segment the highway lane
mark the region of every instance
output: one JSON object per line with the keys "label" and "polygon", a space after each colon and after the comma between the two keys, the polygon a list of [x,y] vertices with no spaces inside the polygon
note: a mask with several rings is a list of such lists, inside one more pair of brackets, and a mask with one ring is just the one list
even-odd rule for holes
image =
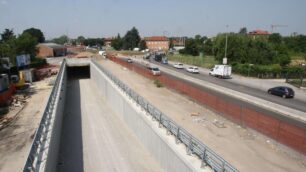
{"label": "highway lane", "polygon": [[203,74],[193,74],[188,72],[184,69],[177,69],[170,65],[168,65],[162,64],[151,59],[150,62],[158,66],[159,65],[169,69],[172,70],[179,72],[191,77],[209,82],[214,84],[240,92],[246,94],[268,101],[284,106],[297,110],[304,112],[306,112],[306,103],[302,101],[292,98],[294,99],[284,99],[280,97],[268,94],[267,92],[258,89],[235,83],[229,82],[228,80],[230,79],[221,79],[207,75]]}

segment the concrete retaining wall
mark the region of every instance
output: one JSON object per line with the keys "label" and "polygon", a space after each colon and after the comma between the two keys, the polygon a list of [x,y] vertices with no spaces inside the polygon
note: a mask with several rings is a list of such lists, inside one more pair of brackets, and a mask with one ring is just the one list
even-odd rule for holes
{"label": "concrete retaining wall", "polygon": [[254,129],[270,137],[275,140],[296,150],[301,153],[306,154],[306,125],[303,123],[277,113],[262,109],[254,105],[237,100],[221,94],[189,83],[181,79],[168,75],[164,74],[158,77],[152,76],[149,71],[136,65],[133,65],[115,57],[111,55],[107,57],[113,61],[148,78],[156,79],[160,80],[163,84],[169,88],[173,89],[190,97],[202,104],[212,109],[227,118],[240,125]]}
{"label": "concrete retaining wall", "polygon": [[175,139],[168,139],[173,137],[171,136],[167,136],[163,129],[158,128],[158,124],[152,122],[148,116],[132,101],[105,75],[103,73],[95,64],[91,63],[90,69],[92,82],[97,85],[103,95],[110,106],[120,117],[130,128],[166,171],[175,171],[179,172],[192,171],[198,171],[211,170],[207,168],[205,169],[200,168],[201,161],[191,156],[187,156],[183,145],[175,145]]}
{"label": "concrete retaining wall", "polygon": [[66,94],[67,86],[67,76],[66,67],[64,70],[63,78],[61,84],[59,88],[57,100],[55,103],[54,109],[57,111],[53,112],[55,117],[52,121],[53,125],[53,129],[51,134],[50,135],[50,144],[48,148],[48,152],[45,167],[44,166],[44,171],[48,172],[52,172],[57,171],[56,169],[58,164],[57,163],[60,145],[62,123],[65,105]]}

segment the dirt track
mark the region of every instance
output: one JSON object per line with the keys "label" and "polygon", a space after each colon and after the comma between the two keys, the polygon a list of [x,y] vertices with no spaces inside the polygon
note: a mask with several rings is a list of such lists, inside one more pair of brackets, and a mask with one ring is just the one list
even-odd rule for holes
{"label": "dirt track", "polygon": [[0,131],[0,171],[7,172],[14,172],[21,171],[23,167],[29,151],[35,131],[40,121],[42,113],[45,107],[46,102],[50,93],[52,87],[48,85],[50,78],[34,83],[33,88],[33,93],[29,99],[27,99],[28,102],[26,103],[24,108],[20,111],[18,116],[13,121],[10,125]]}

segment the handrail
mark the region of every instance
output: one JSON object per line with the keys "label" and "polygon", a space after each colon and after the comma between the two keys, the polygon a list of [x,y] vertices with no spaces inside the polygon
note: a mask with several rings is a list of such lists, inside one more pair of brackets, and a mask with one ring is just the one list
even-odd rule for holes
{"label": "handrail", "polygon": [[62,63],[61,67],[59,71],[52,90],[48,100],[42,117],[38,128],[36,131],[27,159],[22,172],[26,172],[39,171],[41,163],[47,160],[43,157],[48,151],[48,143],[50,143],[50,137],[48,137],[48,133],[52,133],[53,127],[53,123],[52,121],[55,117],[55,113],[56,100],[58,99],[59,93],[59,89],[61,85],[63,80],[64,72],[66,65],[66,60],[64,59]]}
{"label": "handrail", "polygon": [[176,143],[183,143],[186,147],[187,154],[189,155],[193,154],[202,160],[201,167],[208,166],[217,172],[238,172],[238,170],[217,154],[207,146],[203,143],[194,137],[184,129],[173,121],[166,115],[155,107],[142,97],[139,95],[107,70],[99,64],[96,60],[92,59],[92,63],[94,64],[110,79],[125,93],[137,103],[144,110],[155,120],[162,126],[167,129],[168,134],[172,134],[176,139]]}

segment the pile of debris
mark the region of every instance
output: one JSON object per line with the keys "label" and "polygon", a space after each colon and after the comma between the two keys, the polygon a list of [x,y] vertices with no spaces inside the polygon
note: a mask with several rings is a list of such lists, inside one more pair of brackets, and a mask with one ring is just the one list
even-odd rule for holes
{"label": "pile of debris", "polygon": [[39,82],[39,80],[43,80],[45,78],[50,77],[57,74],[59,70],[58,68],[51,67],[49,68],[45,68],[37,69],[35,72],[35,77]]}
{"label": "pile of debris", "polygon": [[7,108],[7,112],[1,115],[0,116],[0,130],[4,128],[14,119],[15,119],[20,111],[28,101],[28,100],[30,97],[29,95],[25,94],[16,94],[12,97],[12,101],[9,107],[5,107]]}
{"label": "pile of debris", "polygon": [[14,110],[14,108],[18,107],[22,107],[26,102],[27,104],[29,97],[30,99],[30,96],[26,94],[15,94],[12,98],[12,100],[13,98],[12,103],[10,107],[10,110]]}

